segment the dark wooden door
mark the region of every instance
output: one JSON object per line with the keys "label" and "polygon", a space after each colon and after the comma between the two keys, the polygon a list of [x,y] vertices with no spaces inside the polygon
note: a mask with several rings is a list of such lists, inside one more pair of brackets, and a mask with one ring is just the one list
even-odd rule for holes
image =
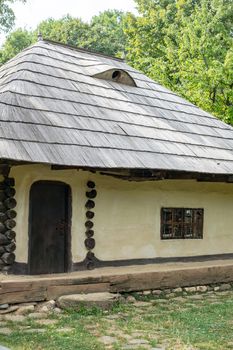
{"label": "dark wooden door", "polygon": [[33,184],[31,188],[30,195],[29,235],[29,274],[40,274],[59,273],[66,272],[68,268],[70,251],[69,250],[70,240],[69,236],[70,218],[69,211],[70,203],[70,187],[64,184],[65,183],[45,181],[40,181]]}

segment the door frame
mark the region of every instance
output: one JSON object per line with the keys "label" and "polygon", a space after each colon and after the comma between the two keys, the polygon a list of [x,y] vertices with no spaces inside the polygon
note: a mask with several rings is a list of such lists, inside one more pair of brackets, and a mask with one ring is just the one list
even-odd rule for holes
{"label": "door frame", "polygon": [[71,230],[72,220],[71,222],[72,214],[72,193],[70,185],[62,181],[52,180],[37,180],[31,184],[29,194],[29,204],[28,227],[28,272],[29,276],[31,273],[30,269],[31,265],[30,263],[31,251],[31,233],[32,235],[31,222],[32,208],[31,193],[33,186],[38,183],[42,184],[44,184],[42,183],[54,185],[52,184],[63,186],[67,189],[67,195],[66,193],[67,199],[66,206],[67,206],[66,210],[67,214],[67,222],[68,222],[66,231],[65,240],[65,252],[64,261],[65,269],[64,273],[70,272],[72,269],[72,263],[71,240]]}

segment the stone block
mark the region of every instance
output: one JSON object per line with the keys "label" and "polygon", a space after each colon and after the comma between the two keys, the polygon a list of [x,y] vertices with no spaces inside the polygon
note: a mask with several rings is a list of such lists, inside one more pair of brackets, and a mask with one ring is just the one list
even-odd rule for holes
{"label": "stone block", "polygon": [[162,294],[163,293],[162,290],[153,290],[152,293],[154,295],[158,295],[158,296]]}
{"label": "stone block", "polygon": [[33,306],[35,305],[29,305],[25,306],[20,306],[16,312],[17,315],[25,315],[30,313],[33,312],[35,307]]}
{"label": "stone block", "polygon": [[99,307],[103,309],[108,309],[112,307],[114,303],[121,299],[121,295],[119,294],[115,294],[107,292],[102,292],[104,293],[97,293],[79,294],[67,295],[59,297],[57,301],[57,305],[61,308],[63,309],[67,309],[71,308],[77,310],[78,310],[83,307],[88,308]]}
{"label": "stone block", "polygon": [[231,285],[226,283],[225,284],[221,284],[219,288],[220,291],[226,291],[231,289]]}
{"label": "stone block", "polygon": [[172,292],[175,293],[182,293],[182,291],[183,291],[181,287],[180,287],[173,289]]}
{"label": "stone block", "polygon": [[197,292],[203,292],[201,293],[207,292],[208,288],[207,286],[197,286],[196,288]]}
{"label": "stone block", "polygon": [[193,293],[196,292],[196,287],[185,287],[184,290],[189,293]]}

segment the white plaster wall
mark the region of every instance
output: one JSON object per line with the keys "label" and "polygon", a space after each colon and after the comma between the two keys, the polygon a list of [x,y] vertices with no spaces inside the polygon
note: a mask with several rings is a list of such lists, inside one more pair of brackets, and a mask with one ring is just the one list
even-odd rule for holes
{"label": "white plaster wall", "polygon": [[84,172],[79,176],[77,170],[67,170],[59,171],[51,170],[49,165],[31,165],[27,166],[19,166],[12,168],[10,176],[15,178],[15,182],[17,207],[16,206],[17,215],[16,222],[17,224],[15,229],[16,233],[16,262],[27,262],[28,258],[28,231],[29,209],[29,196],[31,185],[35,182],[41,180],[61,181],[67,184],[71,187],[72,201],[72,218],[71,235],[72,239],[71,241],[73,261],[81,261],[85,258],[86,250],[83,243],[84,239],[85,207],[84,207],[86,199],[85,196],[86,181],[92,177],[87,175],[89,174]]}
{"label": "white plaster wall", "polygon": [[[233,253],[233,184],[209,183],[198,182],[191,180],[180,180],[136,183],[115,179],[111,177],[95,174],[83,171],[72,170],[54,171],[49,166],[33,165],[28,166],[18,166],[13,168],[10,175],[16,179],[17,218],[16,261],[21,262],[27,262],[28,248],[28,233],[29,193],[32,183],[39,180],[53,180],[62,181],[71,186],[72,196],[72,255],[74,263],[81,261],[85,258],[86,250],[84,246],[85,232],[84,225],[85,221],[86,183],[89,179],[95,181],[97,192],[94,223],[96,246],[94,250],[96,257],[103,260],[138,259],[146,258],[190,256],[216,254]],[[183,207],[204,208],[204,239],[192,240],[160,240],[160,210],[162,206],[169,207]]]}
{"label": "white plaster wall", "polygon": [[[95,254],[100,260],[132,259],[162,257],[175,257],[216,254],[233,253],[233,184],[225,184],[201,183],[194,181],[181,180],[137,183],[112,180],[113,179],[104,182],[102,178],[96,202],[95,236],[96,242]],[[204,208],[204,239],[166,240],[160,240],[160,213],[161,207],[183,207]],[[101,212],[105,214],[104,220]]]}

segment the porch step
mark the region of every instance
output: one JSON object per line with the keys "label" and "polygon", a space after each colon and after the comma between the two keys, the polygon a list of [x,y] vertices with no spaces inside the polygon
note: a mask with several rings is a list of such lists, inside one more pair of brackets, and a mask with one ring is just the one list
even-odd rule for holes
{"label": "porch step", "polygon": [[99,307],[103,309],[108,309],[112,307],[121,297],[121,295],[117,293],[101,292],[103,293],[97,293],[79,294],[65,295],[58,298],[57,303],[59,307],[63,309],[67,309],[71,308],[75,310],[78,310],[83,307],[88,308]]}

